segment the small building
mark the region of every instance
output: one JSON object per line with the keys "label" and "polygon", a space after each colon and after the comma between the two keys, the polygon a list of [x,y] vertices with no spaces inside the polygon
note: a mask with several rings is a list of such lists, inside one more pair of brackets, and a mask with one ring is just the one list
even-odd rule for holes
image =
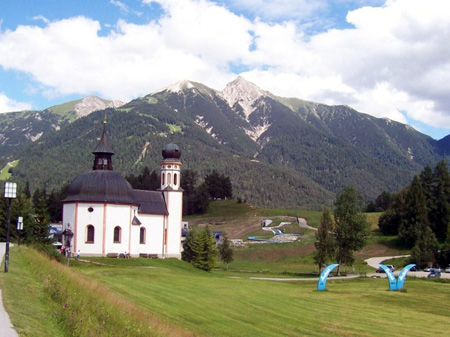
{"label": "small building", "polygon": [[156,191],[140,190],[134,189],[120,174],[113,171],[112,158],[114,154],[107,140],[106,122],[104,122],[103,132],[100,140],[94,152],[93,170],[82,174],[73,180],[70,186],[67,198],[63,201],[63,231],[70,230],[74,235],[69,242],[72,252],[78,252],[83,256],[112,256],[123,254],[133,257],[144,256],[170,257],[181,258],[181,242],[183,191],[180,186],[181,152],[176,144],[167,144],[162,151],[161,170],[161,187]]}
{"label": "small building", "polygon": [[263,227],[266,227],[270,225],[273,221],[269,219],[263,219],[261,223],[262,228]]}

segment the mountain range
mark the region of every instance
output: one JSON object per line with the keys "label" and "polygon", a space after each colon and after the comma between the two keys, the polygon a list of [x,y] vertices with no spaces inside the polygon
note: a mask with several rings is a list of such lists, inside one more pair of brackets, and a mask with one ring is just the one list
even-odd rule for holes
{"label": "mountain range", "polygon": [[296,207],[317,208],[321,205],[331,205],[336,193],[348,185],[353,185],[368,199],[373,199],[384,190],[393,192],[407,185],[426,164],[434,165],[437,161],[450,158],[450,135],[438,141],[417,131],[411,127],[385,118],[376,118],[343,105],[331,106],[299,99],[275,96],[239,76],[220,91],[192,81],[181,81],[151,94],[137,98],[125,104],[91,97],[38,111],[13,112],[0,115],[0,165],[19,159],[19,164],[12,169],[13,177],[22,182],[29,181],[32,188],[44,186],[49,190],[60,187],[82,172],[90,170],[92,165],[92,152],[101,133],[103,120],[106,115],[109,140],[116,154],[113,160],[115,170],[123,174],[138,173],[145,165],[157,171],[162,148],[166,143],[176,142],[182,150],[183,168],[197,170],[201,177],[214,169],[231,177],[235,196],[264,207]]}

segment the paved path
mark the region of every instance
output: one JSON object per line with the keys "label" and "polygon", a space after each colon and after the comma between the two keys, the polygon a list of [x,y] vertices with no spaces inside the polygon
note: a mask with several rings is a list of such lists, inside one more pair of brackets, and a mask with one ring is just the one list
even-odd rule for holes
{"label": "paved path", "polygon": [[[1,337],[18,337],[17,333],[14,329],[9,317],[4,308],[2,299],[1,288],[0,290],[0,333]],[[6,247],[6,243],[2,242],[1,244],[0,242],[0,261],[3,261],[3,259],[5,252]],[[4,266],[2,263],[2,269],[0,272],[4,272]],[[11,243],[10,246],[12,246]]]}
{"label": "paved path", "polygon": [[[411,255],[402,255],[400,256],[393,256],[375,257],[367,259],[365,261],[368,265],[374,268],[378,269],[378,265],[384,261],[389,259],[407,257]],[[427,277],[429,273],[429,272],[418,271],[416,272],[411,271],[407,274],[410,276],[417,277]],[[374,273],[367,276],[369,276],[376,277],[374,276],[382,277],[386,277],[386,273]],[[446,273],[442,272],[441,274],[441,278],[450,279],[450,273]],[[396,270],[395,275],[399,274],[400,270]]]}

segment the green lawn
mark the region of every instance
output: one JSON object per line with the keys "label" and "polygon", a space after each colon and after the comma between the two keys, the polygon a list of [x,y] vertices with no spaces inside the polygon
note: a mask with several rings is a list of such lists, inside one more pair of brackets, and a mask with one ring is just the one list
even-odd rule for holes
{"label": "green lawn", "polygon": [[406,280],[407,292],[389,292],[386,280],[375,279],[339,280],[328,280],[328,292],[319,292],[315,291],[316,281],[298,282],[276,282],[251,280],[246,277],[238,278],[229,278],[220,273],[207,273],[194,270],[177,261],[144,261],[155,268],[116,266],[117,267],[79,268],[81,272],[109,286],[113,291],[130,300],[143,309],[156,313],[166,320],[191,330],[196,334],[212,336],[402,336],[431,336],[447,334],[450,317],[450,284],[418,280]]}
{"label": "green lawn", "polygon": [[[407,279],[406,283],[407,291],[389,293],[387,280],[366,278],[347,280],[337,280],[329,279],[326,292],[316,292],[316,280],[300,282],[281,282],[254,280],[250,279],[251,275],[218,271],[208,273],[194,269],[191,265],[174,259],[159,260],[147,259],[110,259],[104,258],[88,259],[97,264],[74,261],[70,269],[41,258],[34,258],[32,251],[22,254],[23,247],[12,247],[10,273],[0,275],[0,282],[5,298],[5,304],[13,322],[22,336],[59,336],[61,327],[72,324],[76,330],[82,324],[89,323],[94,327],[113,314],[114,320],[126,320],[118,328],[134,327],[129,336],[136,336],[136,326],[146,326],[147,319],[153,320],[147,324],[154,326],[154,318],[162,322],[163,329],[157,334],[166,335],[225,336],[423,336],[446,335],[450,318],[450,284],[432,280]],[[50,299],[61,297],[65,298],[64,303],[68,303],[67,310]],[[117,315],[107,307],[105,299],[111,303],[116,303]],[[97,292],[98,305],[92,304],[92,292]],[[70,320],[84,319],[89,321],[76,322]],[[63,316],[65,310],[71,314],[67,317]],[[104,330],[97,326],[97,334]],[[110,332],[101,336],[115,335]]]}

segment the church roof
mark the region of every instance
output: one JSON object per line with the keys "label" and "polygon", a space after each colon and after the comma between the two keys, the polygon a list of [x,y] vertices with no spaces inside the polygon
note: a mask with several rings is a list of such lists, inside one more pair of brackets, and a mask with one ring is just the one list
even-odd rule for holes
{"label": "church roof", "polygon": [[167,215],[168,213],[166,206],[165,200],[162,192],[158,191],[137,190],[133,190],[133,196],[135,203],[139,205],[139,213],[156,214],[162,214]]}
{"label": "church roof", "polygon": [[66,202],[75,201],[121,203],[134,204],[133,194],[133,190],[131,186],[120,174],[113,171],[105,170],[94,170],[80,175],[74,179],[70,186],[67,198],[62,201]]}

